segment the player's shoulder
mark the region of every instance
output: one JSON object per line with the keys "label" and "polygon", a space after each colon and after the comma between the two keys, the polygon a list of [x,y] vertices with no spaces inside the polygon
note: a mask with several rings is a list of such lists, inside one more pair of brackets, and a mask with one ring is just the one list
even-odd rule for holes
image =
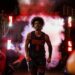
{"label": "player's shoulder", "polygon": [[34,31],[32,31],[28,33],[27,36],[30,37],[31,37],[31,36]]}
{"label": "player's shoulder", "polygon": [[41,32],[47,37],[48,37],[48,34],[44,33],[46,32]]}
{"label": "player's shoulder", "polygon": [[46,33],[42,31],[42,34],[46,35]]}
{"label": "player's shoulder", "polygon": [[31,37],[31,33],[30,31],[27,35],[27,38],[30,38]]}
{"label": "player's shoulder", "polygon": [[49,38],[48,34],[47,34],[44,32],[41,33],[44,35],[45,39],[48,39]]}
{"label": "player's shoulder", "polygon": [[43,33],[45,37],[45,39],[49,38],[48,34],[47,34],[43,32]]}

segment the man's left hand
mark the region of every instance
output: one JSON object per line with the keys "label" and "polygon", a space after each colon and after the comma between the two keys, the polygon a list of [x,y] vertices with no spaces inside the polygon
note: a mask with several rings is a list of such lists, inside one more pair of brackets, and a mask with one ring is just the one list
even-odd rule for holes
{"label": "man's left hand", "polygon": [[51,58],[49,58],[51,57],[47,58],[47,62],[50,63],[51,62]]}

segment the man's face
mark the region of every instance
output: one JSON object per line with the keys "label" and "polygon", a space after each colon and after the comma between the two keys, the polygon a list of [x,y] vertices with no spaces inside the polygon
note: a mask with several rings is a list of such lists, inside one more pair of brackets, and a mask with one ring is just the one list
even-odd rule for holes
{"label": "man's face", "polygon": [[40,31],[42,29],[43,25],[40,25],[42,24],[38,21],[36,21],[35,20],[34,25],[35,30]]}

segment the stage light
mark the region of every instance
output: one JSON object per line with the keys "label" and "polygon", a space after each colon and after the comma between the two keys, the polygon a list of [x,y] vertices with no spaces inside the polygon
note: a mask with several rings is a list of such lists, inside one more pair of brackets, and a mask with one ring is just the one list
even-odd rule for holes
{"label": "stage light", "polygon": [[9,16],[9,22],[8,26],[11,27],[12,27],[13,21],[13,17],[11,16]]}
{"label": "stage light", "polygon": [[19,0],[17,1],[21,4],[28,4],[28,6],[31,2],[31,0]]}
{"label": "stage light", "polygon": [[11,39],[10,39],[8,40],[7,41],[7,50],[11,49]]}
{"label": "stage light", "polygon": [[68,52],[71,52],[72,50],[72,41],[69,40],[68,43]]}
{"label": "stage light", "polygon": [[68,42],[68,46],[72,46],[72,41],[69,40]]}
{"label": "stage light", "polygon": [[72,47],[68,47],[68,52],[71,52],[72,51]]}
{"label": "stage light", "polygon": [[68,27],[72,27],[72,17],[68,17]]}

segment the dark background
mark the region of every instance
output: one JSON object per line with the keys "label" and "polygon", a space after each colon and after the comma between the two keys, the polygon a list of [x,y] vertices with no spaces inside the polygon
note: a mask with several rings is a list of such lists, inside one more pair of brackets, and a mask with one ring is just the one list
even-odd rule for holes
{"label": "dark background", "polygon": [[[19,13],[18,1],[16,0],[0,0],[0,14],[2,11],[8,14],[14,13],[14,14],[18,15]],[[71,8],[75,8],[75,0],[52,0],[55,1],[55,5],[54,12],[58,12],[62,14],[61,11],[62,13],[62,9],[63,5],[67,5],[71,7]],[[50,3],[50,0],[49,1]]]}

